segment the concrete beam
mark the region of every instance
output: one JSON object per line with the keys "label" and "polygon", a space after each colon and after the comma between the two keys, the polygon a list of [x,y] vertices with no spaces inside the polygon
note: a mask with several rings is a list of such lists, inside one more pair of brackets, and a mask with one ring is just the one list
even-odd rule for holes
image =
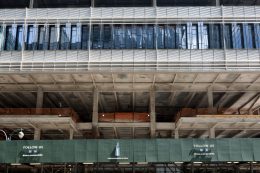
{"label": "concrete beam", "polygon": [[155,90],[153,86],[150,91],[150,106],[149,104],[150,108],[150,130],[151,138],[157,137],[156,136],[156,119],[155,104]]}
{"label": "concrete beam", "polygon": [[247,130],[243,130],[239,132],[232,137],[233,138],[238,138],[246,134],[247,132]]}
{"label": "concrete beam", "polygon": [[42,89],[43,88],[38,88],[37,94],[36,107],[37,108],[42,108],[43,107],[43,103],[44,93]]}
{"label": "concrete beam", "polygon": [[[255,92],[251,93],[245,93],[237,100],[223,113],[226,114],[232,114],[237,113],[239,112],[238,108],[240,108],[244,105],[249,102],[254,98],[255,98],[258,93],[257,92],[253,93]],[[241,112],[241,109],[240,110]]]}

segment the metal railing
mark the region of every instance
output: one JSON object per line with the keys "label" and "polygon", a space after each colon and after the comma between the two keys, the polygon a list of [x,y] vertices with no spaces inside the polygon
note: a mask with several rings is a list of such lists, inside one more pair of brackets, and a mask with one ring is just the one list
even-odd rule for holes
{"label": "metal railing", "polygon": [[260,71],[260,54],[259,50],[233,50],[223,49],[215,50],[183,50],[170,49],[166,50],[158,49],[156,50],[91,50],[90,54],[86,51],[82,50],[74,51],[69,50],[65,51],[58,50],[56,51],[23,51],[24,53],[14,51],[12,52],[1,52],[0,59],[0,71],[11,71],[15,70],[28,71],[38,71],[49,70],[60,71],[81,70],[90,71],[88,70],[111,71],[176,71],[244,71]]}
{"label": "metal railing", "polygon": [[66,20],[73,20],[77,21],[86,20],[96,20],[100,21],[113,20],[113,21],[125,19],[138,21],[138,19],[145,19],[149,22],[149,19],[160,19],[187,20],[191,21],[191,19],[197,20],[201,20],[208,21],[217,20],[222,21],[222,19],[227,20],[233,19],[231,21],[238,20],[260,20],[260,6],[221,6],[217,7],[213,6],[206,7],[155,7],[117,8],[68,8],[32,9],[0,9],[0,20],[5,21],[15,22],[27,20],[37,21]]}

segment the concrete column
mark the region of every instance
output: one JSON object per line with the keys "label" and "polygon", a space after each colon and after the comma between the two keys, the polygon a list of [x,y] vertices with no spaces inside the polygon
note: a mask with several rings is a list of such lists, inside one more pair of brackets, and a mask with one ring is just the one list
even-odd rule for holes
{"label": "concrete column", "polygon": [[177,139],[179,139],[179,130],[177,129],[175,129],[175,134],[174,138]]}
{"label": "concrete column", "polygon": [[74,130],[71,128],[70,127],[69,134],[69,139],[72,140],[73,140],[74,134]]}
{"label": "concrete column", "polygon": [[211,87],[210,90],[209,88],[207,92],[208,102],[208,107],[209,111],[211,114],[215,113],[214,108],[213,97],[213,93]]}
{"label": "concrete column", "polygon": [[210,128],[209,131],[209,138],[214,139],[215,137],[215,128]]}
{"label": "concrete column", "polygon": [[97,89],[94,89],[93,94],[93,105],[92,120],[92,128],[94,137],[98,138],[99,137],[98,126],[97,128],[98,124],[98,103],[99,93]]}
{"label": "concrete column", "polygon": [[42,88],[38,88],[37,95],[36,108],[42,108],[43,106],[43,98],[44,94]]}
{"label": "concrete column", "polygon": [[157,137],[156,136],[156,119],[155,104],[155,89],[152,87],[150,91],[150,130],[151,138]]}
{"label": "concrete column", "polygon": [[41,130],[39,129],[34,129],[34,140],[40,140],[41,138]]}

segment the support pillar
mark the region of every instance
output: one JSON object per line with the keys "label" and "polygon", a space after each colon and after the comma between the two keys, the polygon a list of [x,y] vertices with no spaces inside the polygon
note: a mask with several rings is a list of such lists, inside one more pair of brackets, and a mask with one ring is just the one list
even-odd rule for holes
{"label": "support pillar", "polygon": [[37,95],[36,108],[42,108],[43,106],[43,98],[44,94],[42,88],[38,88]]}
{"label": "support pillar", "polygon": [[174,137],[175,139],[179,139],[179,130],[177,129],[176,128],[174,133],[175,133]]}
{"label": "support pillar", "polygon": [[214,139],[215,137],[215,128],[210,128],[209,131],[209,138]]}
{"label": "support pillar", "polygon": [[153,86],[150,91],[150,132],[151,138],[155,138],[156,136],[156,119],[155,104],[155,90]]}
{"label": "support pillar", "polygon": [[213,92],[211,87],[210,90],[209,88],[207,92],[208,102],[208,107],[209,113],[213,114],[214,113],[215,113],[214,109],[213,96]]}
{"label": "support pillar", "polygon": [[98,103],[99,93],[97,89],[94,89],[93,94],[93,105],[92,120],[92,129],[93,135],[96,139],[97,138],[99,137],[98,126]]}
{"label": "support pillar", "polygon": [[72,140],[73,140],[74,134],[74,130],[71,128],[70,127],[69,134],[69,139]]}
{"label": "support pillar", "polygon": [[34,129],[34,140],[40,140],[41,136],[41,130],[37,128],[38,129]]}

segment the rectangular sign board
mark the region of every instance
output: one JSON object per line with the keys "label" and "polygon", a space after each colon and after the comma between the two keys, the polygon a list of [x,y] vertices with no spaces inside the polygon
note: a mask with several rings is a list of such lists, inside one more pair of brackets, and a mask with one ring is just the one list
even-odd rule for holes
{"label": "rectangular sign board", "polygon": [[218,162],[243,161],[247,162],[252,161],[260,161],[260,139],[131,139],[127,140],[121,139],[92,139],[90,140],[50,140],[28,141],[4,141],[0,142],[0,163],[61,163],[106,162],[213,162],[220,161]]}

